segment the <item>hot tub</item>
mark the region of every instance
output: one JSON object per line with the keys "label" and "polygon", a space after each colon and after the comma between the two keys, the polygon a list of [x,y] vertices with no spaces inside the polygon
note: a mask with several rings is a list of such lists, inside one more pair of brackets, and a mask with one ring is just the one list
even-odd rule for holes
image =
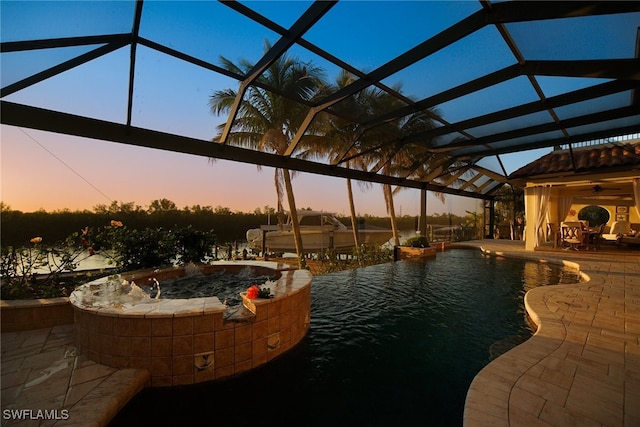
{"label": "hot tub", "polygon": [[162,270],[125,273],[118,277],[102,278],[78,287],[69,298],[74,308],[75,344],[79,351],[95,362],[117,368],[145,368],[151,373],[151,387],[158,387],[192,384],[226,378],[252,369],[266,363],[295,346],[308,332],[310,320],[310,287],[312,276],[307,270],[295,270],[286,265],[273,262],[220,262],[198,267],[203,275],[222,270],[236,273],[249,267],[280,277],[269,283],[273,298],[248,300],[243,294],[243,305],[228,307],[215,296],[183,299],[159,299],[149,298],[129,301],[118,298],[108,303],[100,299],[104,287],[120,280],[136,283],[142,286],[151,281],[158,281],[162,287],[162,281],[187,274],[184,268],[171,268]]}

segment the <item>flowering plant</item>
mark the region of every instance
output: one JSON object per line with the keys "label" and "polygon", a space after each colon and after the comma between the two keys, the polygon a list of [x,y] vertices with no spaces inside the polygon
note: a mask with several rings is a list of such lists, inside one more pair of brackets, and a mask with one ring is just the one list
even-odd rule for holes
{"label": "flowering plant", "polygon": [[73,285],[68,277],[63,277],[63,273],[74,271],[79,263],[81,261],[89,256],[85,251],[83,246],[77,244],[78,233],[74,233],[63,242],[50,246],[46,245],[42,236],[37,236],[28,240],[30,244],[22,247],[2,247],[0,251],[0,294],[3,299],[48,298],[68,295]]}
{"label": "flowering plant", "polygon": [[256,284],[253,285],[247,289],[247,298],[251,299],[255,299],[259,297],[260,289]]}
{"label": "flowering plant", "polygon": [[248,299],[264,298],[268,298],[272,297],[270,288],[264,287],[259,287],[259,286],[255,284],[253,285],[247,289],[247,293],[246,294]]}

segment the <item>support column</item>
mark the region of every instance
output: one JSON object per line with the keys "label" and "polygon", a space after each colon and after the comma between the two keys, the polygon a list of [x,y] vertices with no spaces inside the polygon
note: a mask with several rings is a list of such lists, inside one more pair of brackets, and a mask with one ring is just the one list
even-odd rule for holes
{"label": "support column", "polygon": [[494,239],[495,219],[495,202],[494,198],[489,200],[484,200],[484,239]]}
{"label": "support column", "polygon": [[418,230],[421,236],[427,236],[427,223],[426,219],[427,201],[427,189],[420,189],[420,214],[419,219]]}
{"label": "support column", "polygon": [[536,229],[535,225],[537,221],[537,208],[536,199],[533,191],[533,187],[527,187],[525,190],[525,228],[524,232],[525,250],[530,251],[535,250],[536,234]]}

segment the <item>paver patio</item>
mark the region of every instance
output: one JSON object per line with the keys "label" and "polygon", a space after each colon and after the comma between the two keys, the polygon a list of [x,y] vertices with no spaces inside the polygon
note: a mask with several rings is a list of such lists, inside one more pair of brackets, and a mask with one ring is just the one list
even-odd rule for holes
{"label": "paver patio", "polygon": [[2,333],[1,396],[2,426],[105,426],[125,404],[132,397],[144,387],[149,378],[149,372],[139,369],[117,369],[98,364],[77,353],[73,343],[74,325],[70,324],[34,330]]}

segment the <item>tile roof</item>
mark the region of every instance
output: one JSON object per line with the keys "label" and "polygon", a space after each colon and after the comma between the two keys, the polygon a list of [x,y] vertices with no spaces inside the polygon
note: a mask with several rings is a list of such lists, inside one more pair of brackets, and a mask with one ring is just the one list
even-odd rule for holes
{"label": "tile roof", "polygon": [[569,150],[556,150],[526,165],[509,175],[509,179],[521,179],[543,175],[567,172],[575,173],[582,172],[604,172],[611,168],[640,166],[640,140],[633,143],[614,143],[580,148]]}

